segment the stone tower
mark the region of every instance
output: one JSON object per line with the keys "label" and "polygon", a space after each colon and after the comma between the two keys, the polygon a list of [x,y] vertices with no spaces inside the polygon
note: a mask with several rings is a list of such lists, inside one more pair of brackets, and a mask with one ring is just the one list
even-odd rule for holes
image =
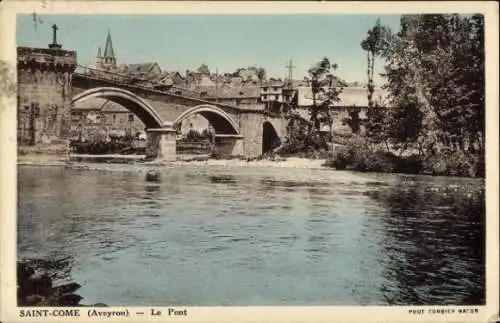
{"label": "stone tower", "polygon": [[101,48],[99,47],[98,51],[97,60],[96,64],[99,69],[109,70],[114,69],[116,69],[116,59],[112,43],[110,31],[108,31],[107,39],[106,42],[105,46],[104,55],[101,55]]}
{"label": "stone tower", "polygon": [[46,48],[17,47],[18,100],[17,115],[17,132],[18,146],[27,146],[50,147],[50,151],[57,151],[59,148],[63,150],[67,149],[69,137],[71,93],[71,76],[76,67],[76,52],[61,49],[61,45],[57,43],[56,34],[57,26],[53,26],[54,34],[53,43]]}

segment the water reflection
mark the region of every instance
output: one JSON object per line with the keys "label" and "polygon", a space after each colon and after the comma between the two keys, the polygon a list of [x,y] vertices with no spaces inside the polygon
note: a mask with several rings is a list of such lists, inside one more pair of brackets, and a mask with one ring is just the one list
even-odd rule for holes
{"label": "water reflection", "polygon": [[[18,251],[21,258],[35,255],[46,258],[59,254],[75,258],[71,273],[83,286],[81,292],[87,302],[102,302],[112,305],[159,305],[167,303],[189,305],[351,305],[424,304],[478,304],[484,301],[484,183],[464,180],[301,170],[235,168],[231,169],[184,167],[161,169],[161,181],[145,181],[146,170],[127,165],[104,170],[92,170],[49,168],[19,168]],[[132,298],[130,291],[142,291]]]}
{"label": "water reflection", "polygon": [[209,179],[211,183],[236,183],[237,181],[236,177],[232,175],[228,175],[224,174],[225,175],[220,174],[222,175],[216,175],[208,176]]}
{"label": "water reflection", "polygon": [[484,258],[485,242],[485,228],[484,224],[485,206],[484,192],[480,190],[472,193],[463,190],[459,191],[417,181],[411,185],[407,182],[401,182],[393,187],[379,191],[368,192],[375,200],[380,202],[388,209],[381,218],[383,222],[384,238],[383,247],[385,251],[385,279],[394,286],[383,285],[382,292],[391,304],[406,304],[421,305],[425,304],[444,305],[450,304],[461,305],[485,304],[485,291],[483,287],[485,276]]}

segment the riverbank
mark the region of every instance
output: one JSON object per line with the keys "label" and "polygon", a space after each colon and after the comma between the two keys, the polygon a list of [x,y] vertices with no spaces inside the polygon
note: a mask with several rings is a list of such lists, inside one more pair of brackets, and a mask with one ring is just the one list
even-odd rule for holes
{"label": "riverbank", "polygon": [[213,159],[209,159],[202,161],[195,160],[187,161],[188,160],[171,162],[170,164],[177,165],[211,166],[241,167],[255,166],[262,167],[296,168],[316,169],[323,168],[328,168],[323,166],[325,159],[310,159],[295,157],[291,157],[287,158],[283,158],[278,160],[263,159],[259,160],[250,160],[250,161],[238,159],[221,160]]}
{"label": "riverbank", "polygon": [[144,165],[171,165],[180,166],[184,165],[201,166],[247,167],[249,166],[266,167],[293,168],[304,168],[311,169],[328,168],[323,166],[325,159],[311,159],[296,157],[281,158],[276,160],[270,159],[253,160],[235,159],[212,159],[205,156],[181,156],[178,160],[170,162],[166,162],[144,161],[144,156],[140,155],[70,155],[66,158],[53,155],[26,155],[22,156],[18,156],[17,164],[25,166],[68,166],[77,163],[120,163]]}
{"label": "riverbank", "polygon": [[64,166],[68,164],[68,157],[59,155],[41,154],[34,154],[32,155],[17,155],[17,165],[40,166]]}
{"label": "riverbank", "polygon": [[245,159],[241,158],[223,159],[214,159],[206,155],[178,155],[177,160],[165,162],[147,161],[144,155],[121,155],[117,154],[101,155],[70,154],[65,156],[48,154],[22,155],[18,156],[17,164],[27,166],[68,166],[80,164],[120,164],[181,166],[186,165],[203,167],[204,166],[237,167],[268,167],[343,170],[348,170],[356,172],[385,173],[398,173],[414,175],[427,175],[477,178],[484,174],[484,170],[475,172],[478,166],[471,167],[469,163],[463,161],[459,168],[456,164],[462,162],[455,158],[450,158],[446,163],[441,160],[434,161],[431,168],[413,156],[397,157],[380,152],[358,153],[347,153],[341,148],[334,155],[327,158],[285,157],[274,156],[263,158]]}
{"label": "riverbank", "polygon": [[56,285],[59,277],[66,271],[67,261],[63,260],[49,260],[36,259],[29,261],[17,261],[17,300],[19,306],[107,306],[101,303],[90,305],[85,305],[80,303],[83,297],[75,293],[82,286],[74,282]]}

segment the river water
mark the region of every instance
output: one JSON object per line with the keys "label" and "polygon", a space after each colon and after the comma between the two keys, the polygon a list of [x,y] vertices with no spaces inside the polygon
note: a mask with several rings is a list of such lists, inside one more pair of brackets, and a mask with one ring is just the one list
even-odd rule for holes
{"label": "river water", "polygon": [[83,285],[79,292],[86,304],[101,302],[110,305],[196,305],[205,306],[228,305],[312,305],[483,304],[485,300],[484,259],[484,185],[483,180],[387,174],[365,174],[331,170],[252,167],[179,166],[162,168],[160,183],[145,181],[146,166],[94,164],[91,169],[21,166],[18,171],[18,259],[65,259],[68,268],[63,279]]}

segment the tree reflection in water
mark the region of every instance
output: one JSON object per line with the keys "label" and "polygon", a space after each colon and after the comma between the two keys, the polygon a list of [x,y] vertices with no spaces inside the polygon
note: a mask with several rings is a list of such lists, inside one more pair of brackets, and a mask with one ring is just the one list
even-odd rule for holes
{"label": "tree reflection in water", "polygon": [[385,256],[385,283],[380,290],[389,304],[414,305],[476,305],[485,304],[485,203],[484,186],[465,181],[459,185],[436,185],[435,181],[423,182],[421,179],[417,181],[401,181],[395,186],[368,192],[369,196],[385,205],[388,212],[382,215]]}

